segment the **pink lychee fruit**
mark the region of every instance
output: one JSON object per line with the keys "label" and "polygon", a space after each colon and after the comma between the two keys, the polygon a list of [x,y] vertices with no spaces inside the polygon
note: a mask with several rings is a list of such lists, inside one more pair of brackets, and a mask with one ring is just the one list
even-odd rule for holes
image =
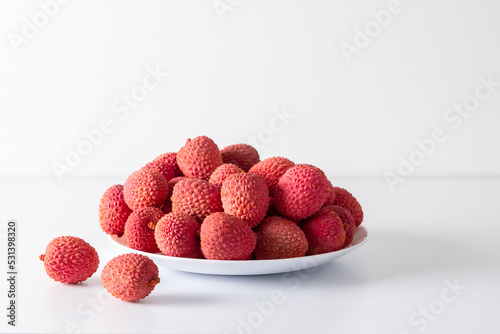
{"label": "pink lychee fruit", "polygon": [[187,178],[180,181],[175,185],[171,199],[172,199],[172,208],[173,212],[183,212],[196,218],[200,222],[212,213],[223,211],[220,194],[220,190],[214,185],[204,180],[193,178]]}
{"label": "pink lychee fruit", "polygon": [[259,155],[256,149],[250,145],[246,144],[234,144],[226,147],[220,151],[223,161],[223,163],[230,163],[236,165],[246,172],[248,172],[251,167],[260,161]]}
{"label": "pink lychee fruit", "polygon": [[216,260],[245,260],[250,257],[255,247],[256,242],[256,238],[254,233],[248,224],[242,220],[232,215],[222,212],[212,214],[205,219],[202,224],[200,229],[201,247],[202,252],[205,258]]}
{"label": "pink lychee fruit", "polygon": [[89,278],[97,271],[99,264],[99,258],[95,249],[89,244],[81,238],[70,236],[61,236],[50,241],[46,248],[45,253],[39,256],[39,259],[43,261],[46,272],[50,278],[62,283],[68,283],[72,284],[82,282]]}
{"label": "pink lychee fruit", "polygon": [[118,256],[109,261],[102,270],[101,277],[101,281],[105,289],[116,298],[124,301],[135,302],[140,300],[148,296],[153,291],[155,287],[160,281],[158,268],[154,262],[149,258],[143,255],[135,253],[126,253]]}
{"label": "pink lychee fruit", "polygon": [[186,177],[199,178],[204,180],[208,180],[210,176],[216,168],[222,164],[222,158],[218,147],[213,140],[205,136],[194,137],[193,140],[188,139],[185,145],[179,151],[176,158],[179,168]]}
{"label": "pink lychee fruit", "polygon": [[145,207],[158,207],[162,206],[166,199],[168,194],[168,188],[167,181],[164,176],[157,171],[145,168],[142,168],[129,176],[125,182],[123,191],[125,201],[132,210],[136,210]]}
{"label": "pink lychee fruit", "polygon": [[201,258],[203,257],[200,246],[200,224],[194,217],[182,212],[173,212],[162,217],[156,225],[155,230],[155,238],[160,251],[167,256],[193,258]]}
{"label": "pink lychee fruit", "polygon": [[300,164],[292,167],[285,172],[279,181],[274,194],[274,204],[279,213],[285,217],[295,221],[298,221],[309,217],[315,213],[322,207],[326,200],[328,195],[328,181],[324,173],[318,168],[310,165]]}
{"label": "pink lychee fruit", "polygon": [[123,186],[118,184],[112,186],[107,189],[101,198],[99,205],[98,212],[99,220],[101,229],[106,233],[112,235],[117,235],[121,236],[124,232],[125,223],[132,211],[128,206],[125,201],[123,193]]}
{"label": "pink lychee fruit", "polygon": [[345,242],[346,233],[341,219],[337,214],[330,210],[321,210],[311,217],[303,221],[300,225],[306,236],[309,246],[306,255],[314,255],[336,251],[342,249]]}
{"label": "pink lychee fruit", "polygon": [[155,241],[154,230],[157,223],[165,214],[161,209],[154,207],[144,207],[146,208],[141,208],[133,212],[129,217],[125,225],[125,232],[124,234],[127,245],[133,249],[151,253],[156,253],[160,251]]}
{"label": "pink lychee fruit", "polygon": [[257,174],[263,178],[268,186],[269,190],[270,196],[274,196],[274,192],[277,185],[280,179],[287,170],[295,165],[292,161],[286,158],[280,157],[272,157],[261,161],[256,164],[250,168],[249,173]]}
{"label": "pink lychee fruit", "polygon": [[362,208],[360,204],[354,196],[350,192],[343,188],[338,187],[334,187],[335,195],[336,193],[334,204],[343,207],[348,210],[351,214],[357,227],[362,223],[364,216]]}
{"label": "pink lychee fruit", "polygon": [[229,176],[224,182],[221,191],[222,206],[225,212],[233,215],[247,222],[251,228],[256,227],[264,218],[268,209],[269,203],[269,195],[268,188],[263,178],[255,174],[247,173],[237,173]]}
{"label": "pink lychee fruit", "polygon": [[217,168],[212,174],[209,179],[209,182],[214,185],[221,189],[223,183],[227,177],[233,174],[240,173],[246,173],[242,169],[234,164],[230,163],[225,163]]}
{"label": "pink lychee fruit", "polygon": [[277,216],[267,217],[256,229],[256,246],[254,252],[256,259],[280,259],[297,257],[301,257],[306,254],[308,247],[308,243],[305,234],[296,223],[287,219]]}

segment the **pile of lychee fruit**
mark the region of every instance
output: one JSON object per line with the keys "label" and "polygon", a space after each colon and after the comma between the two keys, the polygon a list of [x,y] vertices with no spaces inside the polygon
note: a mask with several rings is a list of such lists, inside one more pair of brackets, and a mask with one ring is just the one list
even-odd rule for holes
{"label": "pile of lychee fruit", "polygon": [[99,206],[99,219],[102,230],[108,234],[122,236],[129,247],[136,250],[153,253],[162,253],[168,256],[217,260],[248,260],[281,259],[332,252],[347,247],[352,242],[355,229],[363,220],[363,211],[355,197],[345,189],[333,186],[320,168],[306,164],[296,164],[285,157],[272,157],[261,161],[256,149],[246,144],[231,145],[220,150],[213,140],[205,136],[200,136],[188,141],[177,153],[162,154],[128,177],[123,185],[112,185],[102,196]]}
{"label": "pile of lychee fruit", "polygon": [[[100,227],[107,234],[122,237],[131,249],[152,253],[162,253],[167,256],[216,260],[257,260],[291,258],[332,252],[350,246],[355,230],[363,221],[363,211],[355,197],[345,189],[333,186],[320,168],[306,164],[296,164],[285,157],[272,157],[261,161],[257,150],[248,144],[231,145],[220,150],[213,140],[205,136],[200,136],[188,141],[178,152],[162,154],[128,177],[123,185],[114,185],[105,190],[98,207]],[[107,263],[101,274],[102,285],[115,297],[127,301],[136,301],[146,297],[160,281],[156,264],[146,256],[134,252],[115,257]],[[98,270],[99,258],[95,249],[81,238],[63,235],[51,241],[41,259],[49,276],[57,281],[65,283],[79,283],[92,276]]]}

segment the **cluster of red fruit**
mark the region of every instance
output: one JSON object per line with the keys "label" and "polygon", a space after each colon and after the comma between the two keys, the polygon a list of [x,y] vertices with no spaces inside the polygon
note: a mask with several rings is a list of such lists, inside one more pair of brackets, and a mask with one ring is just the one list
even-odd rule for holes
{"label": "cluster of red fruit", "polygon": [[188,141],[177,153],[165,153],[130,175],[123,185],[114,185],[105,192],[99,204],[99,218],[102,231],[112,235],[123,235],[128,246],[133,249],[153,253],[161,252],[168,256],[224,260],[279,259],[312,255],[335,251],[347,247],[352,241],[355,229],[363,220],[363,212],[359,203],[347,190],[333,186],[322,170],[312,165],[297,164],[283,157],[273,157],[261,161],[258,153],[252,146],[245,144],[232,145],[220,150],[213,140],[203,135]]}
{"label": "cluster of red fruit", "polygon": [[[108,234],[123,236],[129,248],[152,253],[161,252],[168,256],[224,260],[281,259],[332,252],[347,247],[352,242],[355,229],[363,220],[363,212],[359,203],[347,190],[332,185],[323,172],[315,166],[295,163],[283,157],[273,157],[261,161],[258,153],[251,145],[242,144],[232,145],[220,150],[210,138],[202,136],[189,141],[176,153],[165,153],[129,176],[123,185],[114,185],[107,189],[99,203],[99,220],[102,230]],[[101,280],[107,291],[117,298],[127,301],[137,301],[149,295],[159,281],[158,268],[152,260],[140,254],[130,253],[117,256],[108,262],[101,273]],[[63,235],[51,241],[41,259],[49,276],[57,281],[65,283],[79,283],[91,277],[98,270],[99,258],[95,249],[81,238]]]}
{"label": "cluster of red fruit", "polygon": [[[101,274],[101,282],[108,292],[117,298],[126,301],[137,301],[149,295],[160,281],[158,268],[152,260],[140,254],[129,253],[115,257],[106,264]],[[97,270],[99,266],[98,251],[83,239],[72,236],[61,236],[50,241],[44,253],[38,257],[43,261],[47,275],[56,281],[63,283],[76,284],[84,281],[91,277]]]}

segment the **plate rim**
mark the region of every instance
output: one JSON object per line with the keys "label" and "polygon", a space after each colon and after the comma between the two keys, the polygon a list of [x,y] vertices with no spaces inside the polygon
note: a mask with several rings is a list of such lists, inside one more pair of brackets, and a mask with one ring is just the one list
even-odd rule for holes
{"label": "plate rim", "polygon": [[[294,264],[303,261],[315,262],[319,263],[308,267],[311,268],[325,264],[353,251],[367,242],[369,238],[369,231],[365,226],[361,225],[355,229],[355,237],[357,232],[363,234],[357,242],[345,248],[336,251],[314,255],[282,259],[248,260],[217,260],[167,256],[161,253],[150,253],[133,249],[120,242],[124,237],[119,238],[115,235],[108,235],[108,240],[116,246],[120,248],[128,250],[130,252],[138,253],[161,261],[157,265],[173,270],[193,273],[219,275],[238,275],[238,276],[282,273],[305,269],[309,268],[300,268],[288,270],[272,272],[257,270],[259,268],[267,265],[278,264],[286,267],[287,264]],[[254,269],[256,273],[249,273],[223,270],[220,272],[217,270],[202,270],[209,268],[215,269],[223,267],[232,267],[230,266],[238,267],[247,266],[246,270]],[[189,270],[176,268],[175,264],[182,265],[196,266],[196,264],[204,264],[197,270]],[[172,263],[172,265],[167,264]]]}

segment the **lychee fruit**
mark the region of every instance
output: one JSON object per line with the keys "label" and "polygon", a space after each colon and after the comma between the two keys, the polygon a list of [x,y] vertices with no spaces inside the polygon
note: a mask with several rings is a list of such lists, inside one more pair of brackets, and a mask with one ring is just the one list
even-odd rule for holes
{"label": "lychee fruit", "polygon": [[303,221],[300,225],[306,236],[309,246],[306,255],[313,255],[331,252],[342,249],[345,242],[346,230],[345,232],[343,222],[337,214],[330,210],[321,210],[311,217]]}
{"label": "lychee fruit", "polygon": [[188,139],[185,145],[178,151],[176,159],[179,167],[183,174],[188,177],[197,178],[208,180],[210,176],[216,168],[222,164],[222,158],[218,147],[213,140],[205,136],[198,136],[192,140]]}
{"label": "lychee fruit", "polygon": [[164,164],[169,165],[171,166],[174,172],[175,177],[182,176],[183,176],[183,174],[179,167],[177,163],[176,157],[177,153],[173,152],[168,152],[170,153],[164,153],[159,156],[154,160],[161,160]]}
{"label": "lychee fruit", "polygon": [[248,223],[251,228],[256,227],[264,218],[268,209],[269,203],[269,193],[267,185],[262,177],[256,174],[244,173],[238,173],[229,176],[224,182],[221,191],[221,198],[224,211],[237,217]]}
{"label": "lychee fruit", "polygon": [[220,190],[215,185],[203,180],[195,178],[186,178],[186,179],[179,181],[174,187],[173,193],[171,198],[172,202],[172,208],[173,212],[183,212],[196,218],[200,223],[204,218],[213,213],[223,211],[220,195]]}
{"label": "lychee fruit", "polygon": [[155,230],[155,238],[160,251],[167,256],[193,258],[203,258],[200,247],[200,224],[194,217],[182,212],[173,212],[162,217],[156,225]]}
{"label": "lychee fruit", "polygon": [[125,225],[125,231],[124,235],[127,244],[130,248],[151,253],[156,253],[160,251],[156,243],[154,233],[154,229],[157,223],[165,214],[161,209],[154,207],[144,207],[146,208],[141,208],[133,212],[129,217]]}
{"label": "lychee fruit", "polygon": [[172,203],[171,198],[175,184],[184,179],[188,178],[183,176],[177,176],[179,177],[175,177],[167,182],[168,190],[168,194],[166,199],[164,203],[161,207],[161,208],[165,213],[169,213],[172,212]]}
{"label": "lychee fruit", "polygon": [[362,223],[364,216],[362,208],[360,204],[354,196],[350,192],[343,188],[338,187],[334,187],[335,195],[336,193],[334,204],[343,207],[348,210],[351,214],[357,227]]}
{"label": "lychee fruit", "polygon": [[135,253],[130,253],[116,256],[108,262],[103,269],[101,275],[101,280],[104,287],[110,294],[119,299],[124,301],[133,302],[141,300],[149,295],[160,281],[158,268],[154,262],[149,258],[143,255]]}
{"label": "lychee fruit", "polygon": [[326,200],[328,195],[328,181],[324,173],[318,168],[310,165],[300,164],[292,167],[285,172],[277,184],[274,195],[274,203],[277,210],[285,217],[295,221],[298,221],[309,217],[315,213],[322,207]]}
{"label": "lychee fruit", "polygon": [[234,144],[226,147],[220,151],[223,161],[223,163],[228,163],[235,164],[246,172],[248,172],[251,167],[260,161],[259,155],[256,149],[250,145],[246,144]]}
{"label": "lychee fruit", "polygon": [[175,154],[174,152],[173,162],[171,153],[165,153],[167,154],[162,154],[157,157],[152,161],[146,164],[143,168],[151,169],[156,171],[163,175],[167,181],[168,181],[175,177],[175,172],[172,163],[175,163],[177,166]]}
{"label": "lychee fruit", "polygon": [[56,238],[49,242],[44,254],[38,257],[44,262],[45,269],[49,277],[59,282],[66,283],[77,283],[82,282],[91,277],[97,271],[99,264],[99,258],[95,249],[89,244],[81,238],[70,236],[62,236]]}
{"label": "lychee fruit", "polygon": [[101,229],[106,233],[112,235],[123,235],[125,223],[132,211],[128,206],[125,201],[123,193],[123,185],[113,185],[107,189],[101,198],[99,205],[98,212],[99,220]]}
{"label": "lychee fruit", "polygon": [[287,170],[295,165],[291,160],[281,157],[272,157],[261,161],[256,164],[251,168],[250,167],[249,173],[257,174],[263,178],[268,186],[269,190],[270,196],[273,196],[276,187],[280,179]]}
{"label": "lychee fruit", "polygon": [[331,182],[328,179],[328,191],[327,189],[328,194],[327,198],[324,204],[324,206],[329,205],[333,205],[333,204],[335,200],[335,193],[334,188]]}
{"label": "lychee fruit", "polygon": [[344,226],[344,230],[346,231],[346,236],[344,244],[342,248],[348,247],[351,243],[353,239],[354,234],[356,227],[354,220],[348,210],[344,208],[337,205],[327,205],[319,210],[331,210],[336,213],[337,213],[339,217],[342,221]]}
{"label": "lychee fruit", "polygon": [[234,164],[230,163],[224,163],[224,164],[216,168],[216,169],[212,174],[209,179],[210,183],[215,185],[216,186],[220,189],[221,188],[223,183],[227,177],[233,174],[238,173],[244,173],[246,172],[239,167]]}
{"label": "lychee fruit", "polygon": [[145,207],[158,207],[162,206],[166,199],[168,194],[168,188],[167,181],[163,175],[156,171],[146,168],[142,168],[129,176],[125,182],[123,191],[125,201],[132,210],[136,210]]}
{"label": "lychee fruit", "polygon": [[256,259],[280,259],[297,257],[301,257],[306,254],[308,247],[308,243],[305,234],[296,223],[284,218],[276,216],[268,217],[256,228],[256,246],[254,252]]}
{"label": "lychee fruit", "polygon": [[208,216],[203,222],[200,229],[201,247],[202,252],[206,259],[221,260],[245,260],[250,258],[255,247],[256,241],[255,235],[249,225],[242,220],[230,214],[219,212]]}

